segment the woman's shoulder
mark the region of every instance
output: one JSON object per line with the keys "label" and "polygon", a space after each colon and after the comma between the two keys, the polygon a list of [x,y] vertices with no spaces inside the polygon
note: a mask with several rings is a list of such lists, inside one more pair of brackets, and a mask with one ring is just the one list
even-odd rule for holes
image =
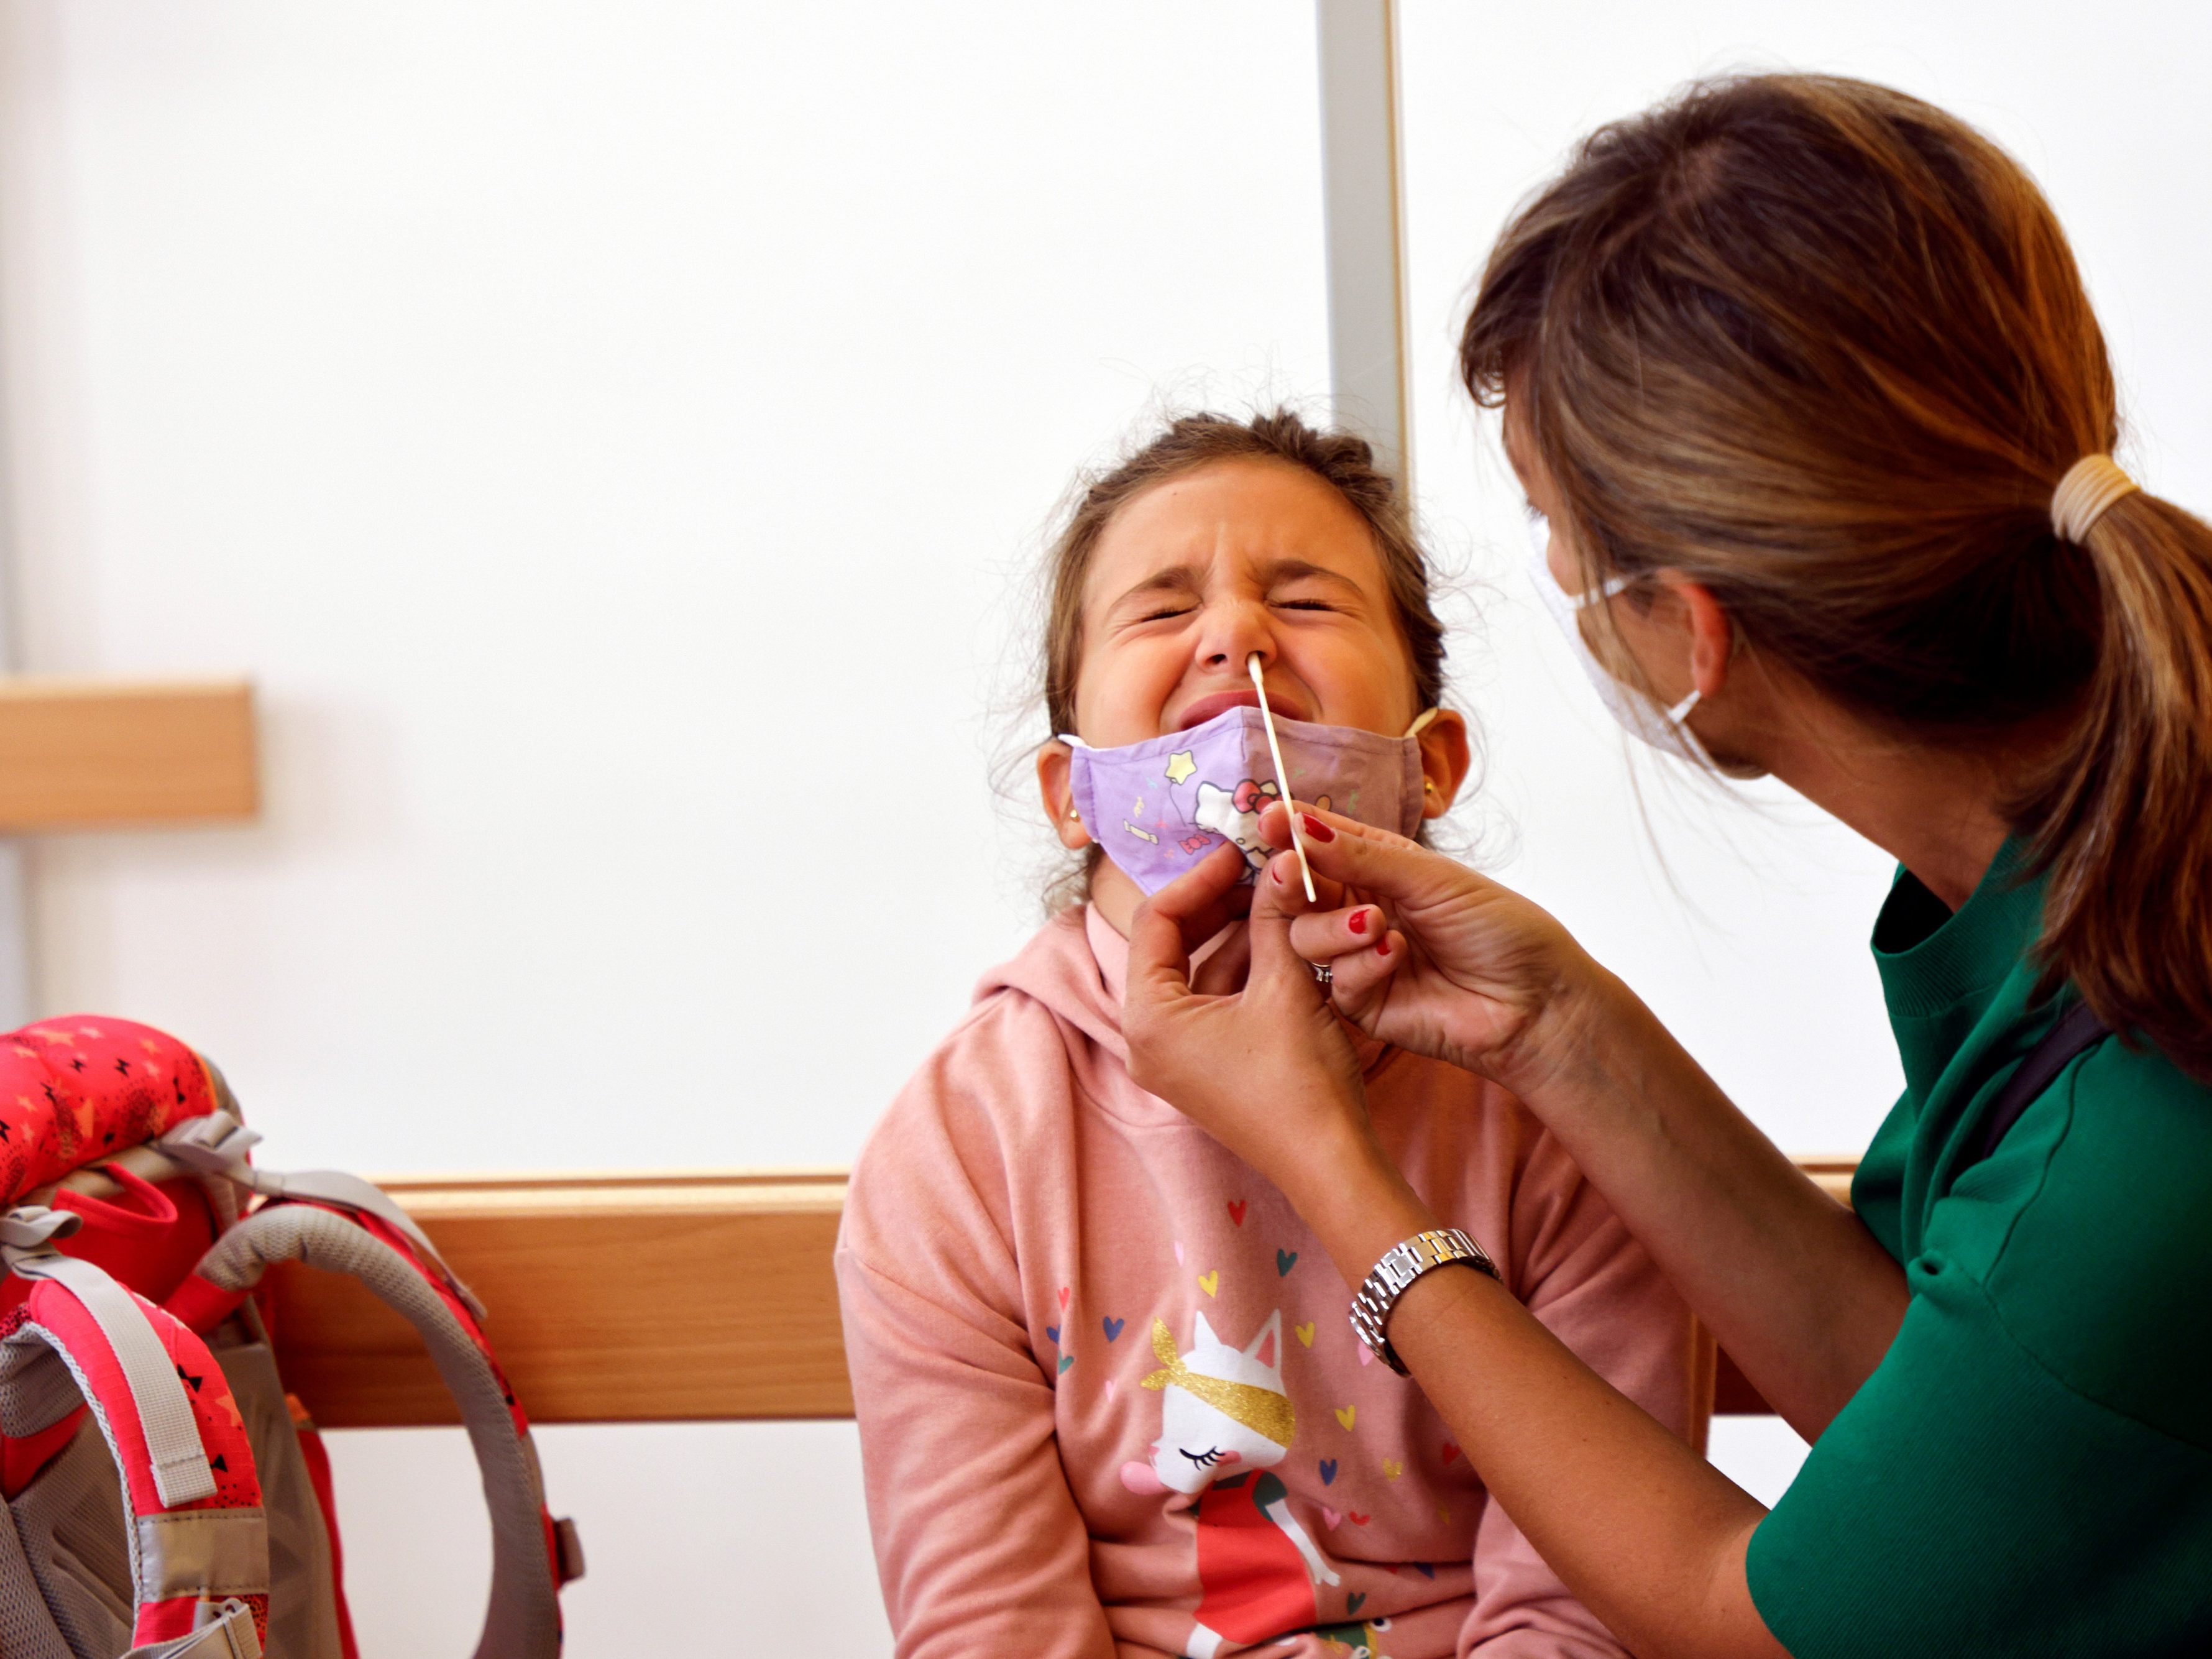
{"label": "woman's shoulder", "polygon": [[2203,1194],[2212,1181],[2212,1084],[2192,1076],[2154,1046],[2116,1036],[2097,1043],[2060,1082],[2067,1086],[2070,1110],[2064,1133],[2053,1141],[2053,1172],[2063,1172],[2067,1191],[2104,1193],[2106,1201],[2134,1207],[2147,1191]]}
{"label": "woman's shoulder", "polygon": [[2148,1283],[2173,1274],[2212,1275],[2212,1086],[2189,1075],[2154,1048],[2109,1036],[2070,1065],[2027,1106],[1993,1154],[1957,1179],[1951,1191],[1990,1211],[1992,1284],[2030,1264],[2019,1259],[2051,1240],[2071,1234],[2073,1255],[2086,1262],[2128,1267]]}
{"label": "woman's shoulder", "polygon": [[1981,1280],[2012,1336],[2075,1391],[2200,1445],[2212,1447],[2212,1420],[2201,1380],[2212,1371],[2212,1327],[2201,1316],[2212,1301],[2212,1091],[2154,1049],[2112,1038],[2088,1052],[2030,1107],[1997,1154],[1961,1181],[1953,1195],[1992,1207],[2001,1228]]}

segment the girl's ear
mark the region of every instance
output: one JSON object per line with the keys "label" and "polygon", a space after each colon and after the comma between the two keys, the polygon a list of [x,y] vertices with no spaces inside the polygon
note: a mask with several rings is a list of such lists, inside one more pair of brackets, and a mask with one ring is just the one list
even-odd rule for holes
{"label": "girl's ear", "polygon": [[1055,738],[1040,745],[1036,758],[1037,777],[1045,811],[1064,848],[1078,851],[1090,845],[1091,840],[1073,808],[1072,787],[1072,749]]}
{"label": "girl's ear", "polygon": [[1419,735],[1424,775],[1423,815],[1425,818],[1437,818],[1450,808],[1471,768],[1471,752],[1466,722],[1458,712],[1444,708]]}

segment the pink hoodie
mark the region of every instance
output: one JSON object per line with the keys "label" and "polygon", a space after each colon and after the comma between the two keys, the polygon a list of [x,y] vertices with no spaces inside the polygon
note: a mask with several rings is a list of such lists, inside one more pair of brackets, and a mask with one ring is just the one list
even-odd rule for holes
{"label": "pink hoodie", "polygon": [[[918,1659],[1209,1655],[1250,1647],[1300,1656],[1619,1656],[1621,1648],[1568,1594],[1484,1489],[1419,1389],[1367,1355],[1347,1325],[1348,1290],[1280,1194],[1127,1074],[1120,1016],[1127,942],[1091,910],[1064,912],[978,988],[975,1008],[902,1091],[854,1170],[836,1261],[877,1555],[899,1655]],[[1558,1145],[1510,1095],[1449,1065],[1367,1044],[1367,1093],[1377,1132],[1427,1202],[1485,1243],[1515,1294],[1590,1364],[1685,1438],[1701,1446],[1710,1353],[1684,1307]]]}

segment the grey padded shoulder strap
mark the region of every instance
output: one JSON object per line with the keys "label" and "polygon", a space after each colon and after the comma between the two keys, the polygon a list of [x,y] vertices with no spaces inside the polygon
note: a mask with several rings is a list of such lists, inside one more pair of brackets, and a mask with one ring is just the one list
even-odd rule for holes
{"label": "grey padded shoulder strap", "polygon": [[227,1291],[249,1290],[273,1261],[289,1261],[350,1275],[410,1322],[421,1335],[459,1407],[478,1462],[494,1537],[493,1580],[485,1626],[476,1652],[477,1659],[557,1659],[560,1649],[559,1614],[544,1528],[543,1494],[532,1449],[517,1431],[505,1389],[484,1354],[419,1272],[391,1247],[346,1218],[310,1206],[286,1204],[261,1208],[219,1239],[202,1259],[198,1273]]}
{"label": "grey padded shoulder strap", "polygon": [[343,1171],[321,1170],[283,1172],[258,1169],[246,1161],[247,1153],[262,1138],[230,1112],[220,1109],[176,1125],[155,1143],[168,1156],[191,1167],[268,1197],[294,1196],[373,1215],[409,1240],[419,1256],[440,1274],[477,1320],[484,1318],[483,1306],[447,1264],[431,1240],[415,1220],[386,1194],[369,1182]]}
{"label": "grey padded shoulder strap", "polygon": [[190,1402],[173,1363],[147,1315],[123,1286],[101,1268],[88,1261],[59,1254],[49,1243],[17,1243],[17,1238],[63,1237],[75,1229],[53,1223],[53,1217],[67,1214],[32,1207],[10,1212],[0,1224],[0,1255],[13,1272],[24,1278],[52,1280],[66,1289],[93,1319],[114,1354],[140,1420],[157,1491],[164,1507],[173,1508],[213,1496],[217,1488]]}

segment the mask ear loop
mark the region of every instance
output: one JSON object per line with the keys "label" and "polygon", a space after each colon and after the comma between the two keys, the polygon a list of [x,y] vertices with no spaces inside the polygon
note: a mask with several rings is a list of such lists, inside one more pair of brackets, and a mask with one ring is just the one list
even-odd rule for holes
{"label": "mask ear loop", "polygon": [[1292,841],[1300,863],[1305,892],[1310,903],[1318,901],[1297,811],[1291,807],[1290,785],[1268,704],[1259,655],[1255,651],[1248,657],[1247,668],[1259,696],[1259,707],[1271,755],[1290,823]]}
{"label": "mask ear loop", "polygon": [[[1418,738],[1438,717],[1443,711],[1440,707],[1431,707],[1418,716],[1403,734],[1403,739]],[[1437,787],[1433,780],[1425,776],[1425,765],[1424,765],[1423,787],[1425,795],[1437,793]]]}
{"label": "mask ear loop", "polygon": [[[1090,745],[1079,736],[1070,733],[1060,733],[1056,739],[1073,749],[1090,749]],[[1066,815],[1067,821],[1080,823],[1082,820],[1080,811],[1071,801],[1071,805]]]}

